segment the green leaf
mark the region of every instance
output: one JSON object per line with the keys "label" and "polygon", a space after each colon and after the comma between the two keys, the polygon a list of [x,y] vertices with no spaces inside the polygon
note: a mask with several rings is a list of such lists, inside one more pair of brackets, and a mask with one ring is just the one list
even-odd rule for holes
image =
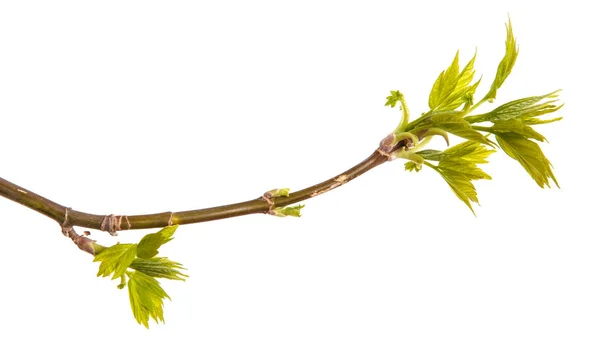
{"label": "green leaf", "polygon": [[486,137],[471,127],[471,125],[463,118],[459,112],[444,112],[442,113],[434,114],[431,118],[433,128],[441,129],[460,137],[494,147],[494,144]]}
{"label": "green leaf", "polygon": [[180,280],[185,281],[185,278],[189,276],[183,273],[178,270],[186,270],[180,263],[172,261],[165,257],[154,257],[156,258],[146,259],[137,258],[131,263],[130,268],[143,273],[149,276],[157,278],[164,278],[174,280]]}
{"label": "green leaf", "polygon": [[144,325],[147,329],[150,317],[157,323],[159,320],[164,323],[163,306],[163,300],[166,298],[170,300],[170,298],[160,285],[156,279],[136,270],[135,272],[128,273],[129,277],[128,286],[130,302],[134,317],[138,323]]}
{"label": "green leaf", "polygon": [[518,55],[518,49],[516,41],[513,34],[512,25],[510,19],[506,25],[506,34],[507,36],[505,44],[505,54],[498,66],[496,75],[489,91],[483,99],[484,100],[492,100],[496,98],[497,91],[502,85],[511,72]]}
{"label": "green leaf", "polygon": [[418,172],[421,170],[422,166],[418,165],[415,162],[409,161],[405,163],[405,170],[411,172],[413,171]]}
{"label": "green leaf", "polygon": [[433,110],[440,105],[444,98],[448,96],[453,90],[456,84],[458,78],[459,64],[459,52],[457,51],[453,60],[449,67],[446,70],[442,71],[434,83],[429,98],[429,107]]}
{"label": "green leaf", "polygon": [[563,117],[558,117],[556,118],[549,119],[545,120],[541,120],[536,118],[530,118],[522,120],[523,123],[529,125],[533,125],[546,124],[562,120]]}
{"label": "green leaf", "polygon": [[470,116],[464,118],[470,123],[476,123],[488,121],[511,120],[511,119],[532,120],[537,124],[541,124],[537,117],[560,110],[559,109],[564,105],[557,105],[558,99],[557,99],[560,89],[544,95],[529,97],[516,100],[506,103],[485,114]]}
{"label": "green leaf", "polygon": [[487,179],[491,179],[491,177],[478,167],[472,162],[463,158],[450,158],[447,156],[441,160],[437,167],[445,172],[453,171],[452,172],[458,173],[472,180]]}
{"label": "green leaf", "polygon": [[301,209],[305,206],[303,205],[296,205],[294,206],[278,207],[271,210],[269,214],[280,217],[284,217],[288,216],[299,217],[301,216]]}
{"label": "green leaf", "polygon": [[174,233],[179,225],[174,225],[172,226],[168,226],[155,233],[145,235],[139,243],[137,249],[137,257],[145,259],[150,259],[158,254],[158,249],[164,244],[168,242],[173,239]]}
{"label": "green leaf", "polygon": [[457,158],[461,158],[467,160],[472,163],[477,164],[483,164],[488,162],[487,159],[496,150],[489,149],[483,146],[476,142],[472,141],[466,141],[456,145],[444,151],[445,155],[450,159]]}
{"label": "green leaf", "polygon": [[281,188],[279,189],[273,189],[265,193],[264,194],[263,196],[270,199],[270,198],[283,197],[287,197],[289,196],[290,188]]}
{"label": "green leaf", "polygon": [[482,179],[490,179],[492,178],[475,164],[480,164],[487,163],[487,157],[495,151],[487,148],[479,143],[472,141],[467,141],[450,148],[442,153],[434,153],[440,159],[438,165],[436,166],[426,162],[426,164],[438,172],[448,184],[457,197],[466,204],[469,208],[474,213],[471,202],[478,203],[477,193],[472,181]]}
{"label": "green leaf", "polygon": [[119,243],[105,249],[94,257],[94,262],[101,262],[97,276],[107,277],[114,273],[112,279],[118,278],[124,275],[126,270],[135,258],[137,251],[137,244],[119,244]]}
{"label": "green leaf", "polygon": [[531,138],[541,142],[546,141],[545,137],[536,131],[531,127],[525,124],[519,119],[512,119],[508,120],[501,120],[495,121],[493,126],[489,128],[489,132],[496,134],[505,134],[509,133],[516,134],[520,135],[526,138]]}
{"label": "green leaf", "polygon": [[496,134],[496,138],[501,148],[512,158],[518,161],[535,181],[540,187],[544,188],[545,186],[550,187],[550,178],[559,188],[559,185],[552,171],[552,167],[550,161],[546,158],[538,144],[518,134],[511,133],[503,134]]}
{"label": "green leaf", "polygon": [[474,211],[471,202],[479,203],[478,202],[477,194],[474,186],[471,181],[471,179],[464,175],[457,172],[451,171],[437,170],[448,184],[457,197],[466,204],[474,214]]}
{"label": "green leaf", "polygon": [[429,106],[433,111],[453,110],[465,103],[472,102],[472,97],[479,83],[479,81],[472,85],[470,85],[473,79],[475,73],[474,68],[476,53],[473,57],[467,64],[459,74],[459,53],[457,52],[454,59],[449,68],[441,73],[435,82],[430,93],[429,100]]}
{"label": "green leaf", "polygon": [[428,160],[439,161],[443,159],[446,155],[444,152],[437,150],[423,150],[415,153],[423,158],[423,159]]}
{"label": "green leaf", "polygon": [[390,91],[390,96],[389,96],[385,99],[387,100],[384,106],[389,106],[392,108],[394,108],[398,102],[399,102],[402,100],[403,96],[398,90],[394,91]]}

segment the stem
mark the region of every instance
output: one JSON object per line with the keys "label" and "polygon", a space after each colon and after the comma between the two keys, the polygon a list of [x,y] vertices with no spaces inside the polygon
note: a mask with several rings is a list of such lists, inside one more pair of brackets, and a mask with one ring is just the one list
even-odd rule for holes
{"label": "stem", "polygon": [[478,103],[474,105],[470,108],[468,113],[467,114],[471,113],[475,110],[485,102],[491,100],[488,98],[482,98]]}
{"label": "stem", "polygon": [[208,208],[178,212],[169,212],[141,215],[124,216],[91,214],[70,209],[8,181],[0,177],[0,195],[47,216],[63,226],[78,226],[106,231],[112,234],[120,230],[155,228],[176,224],[191,224],[258,213],[268,213],[273,207],[281,207],[296,203],[316,196],[336,188],[387,161],[389,157],[378,150],[363,161],[339,175],[322,182],[298,191],[291,193],[286,197],[271,198],[272,205],[262,197],[238,203]]}
{"label": "stem", "polygon": [[398,132],[405,132],[405,130],[409,122],[410,114],[407,104],[403,96],[400,99],[400,100],[402,107],[402,115],[401,120],[397,128]]}
{"label": "stem", "polygon": [[422,114],[420,117],[413,121],[408,124],[405,131],[411,131],[415,129],[417,125],[429,117],[431,117],[433,113],[431,110],[426,113]]}
{"label": "stem", "polygon": [[491,133],[492,133],[492,129],[491,127],[479,126],[475,125],[471,125],[471,128],[475,130]]}

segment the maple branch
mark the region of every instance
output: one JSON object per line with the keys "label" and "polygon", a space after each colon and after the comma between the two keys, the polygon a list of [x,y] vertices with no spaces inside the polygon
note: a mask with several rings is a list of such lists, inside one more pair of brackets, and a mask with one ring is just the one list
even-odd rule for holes
{"label": "maple branch", "polygon": [[140,215],[104,215],[92,214],[74,210],[59,204],[4,179],[0,177],[0,195],[10,200],[17,202],[54,220],[64,227],[78,226],[105,231],[113,235],[122,230],[155,228],[168,226],[176,224],[192,224],[258,213],[269,213],[274,208],[290,205],[325,193],[340,186],[385,162],[389,160],[389,154],[379,149],[365,159],[365,160],[344,172],[330,179],[298,191],[291,193],[287,196],[271,198],[260,197],[252,200],[226,205],[201,209],[177,212],[168,212]]}

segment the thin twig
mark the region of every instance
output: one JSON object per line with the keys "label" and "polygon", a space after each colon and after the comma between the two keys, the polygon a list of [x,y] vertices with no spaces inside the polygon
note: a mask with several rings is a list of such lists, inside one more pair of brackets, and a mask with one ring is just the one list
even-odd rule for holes
{"label": "thin twig", "polygon": [[[289,196],[273,198],[270,202],[261,197],[248,201],[215,207],[177,212],[169,212],[141,215],[101,215],[86,213],[68,208],[1,178],[0,179],[0,195],[45,215],[54,220],[64,227],[78,226],[105,231],[113,235],[121,230],[155,228],[178,224],[191,224],[258,213],[268,213],[272,208],[290,205],[322,194],[340,186],[368,171],[388,161],[390,155],[378,149],[365,160],[337,176],[309,187],[289,194]],[[63,230],[69,236],[69,230]]]}

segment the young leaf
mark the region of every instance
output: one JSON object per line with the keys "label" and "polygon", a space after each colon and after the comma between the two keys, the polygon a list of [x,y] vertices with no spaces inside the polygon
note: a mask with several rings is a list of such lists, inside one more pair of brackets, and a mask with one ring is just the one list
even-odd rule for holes
{"label": "young leaf", "polygon": [[124,275],[126,270],[135,258],[137,251],[137,244],[117,244],[105,249],[94,257],[94,262],[100,261],[101,262],[97,276],[107,277],[114,273],[112,279],[118,278]]}
{"label": "young leaf", "polygon": [[281,197],[285,197],[289,196],[290,188],[280,188],[278,189],[273,189],[269,191],[265,192],[263,196],[270,199],[272,198]]}
{"label": "young leaf", "polygon": [[512,133],[497,133],[496,138],[501,148],[512,158],[518,161],[535,181],[540,187],[544,188],[545,186],[550,187],[549,179],[552,179],[558,188],[559,185],[552,171],[551,163],[544,155],[538,144],[518,134]]}
{"label": "young leaf", "polygon": [[139,243],[137,249],[137,257],[145,259],[150,259],[158,254],[158,249],[162,245],[172,240],[174,233],[179,225],[174,225],[172,226],[168,226],[155,233],[145,235]]}
{"label": "young leaf", "polygon": [[496,75],[489,91],[483,99],[484,100],[492,100],[496,98],[496,92],[502,85],[511,72],[518,55],[518,48],[513,34],[512,25],[510,18],[506,26],[506,32],[507,36],[505,44],[505,54],[498,66]]}
{"label": "young leaf", "polygon": [[472,163],[477,164],[481,164],[488,163],[487,158],[495,151],[482,146],[478,143],[473,141],[466,141],[447,149],[444,153],[447,157],[451,159],[456,158],[461,158],[467,160]]}
{"label": "young leaf", "polygon": [[438,172],[444,179],[458,198],[462,201],[474,212],[471,202],[478,203],[476,191],[472,181],[482,179],[491,179],[491,177],[480,169],[476,164],[480,164],[487,163],[487,157],[495,151],[487,148],[479,143],[472,141],[467,141],[450,148],[443,152],[443,155],[438,153],[435,155],[440,159],[437,167],[427,162],[426,164]]}
{"label": "young leaf", "polygon": [[447,156],[441,160],[438,165],[438,168],[445,172],[451,172],[456,173],[466,177],[471,180],[488,179],[492,178],[472,162],[466,159],[462,158],[455,158]]}
{"label": "young leaf", "polygon": [[446,155],[444,152],[437,150],[423,150],[415,153],[423,158],[423,159],[428,160],[439,161],[443,159]]}
{"label": "young leaf", "polygon": [[464,118],[470,123],[476,123],[488,121],[492,121],[516,119],[526,120],[531,119],[535,119],[534,122],[539,122],[538,117],[558,110],[563,106],[556,104],[558,100],[557,98],[560,90],[559,90],[543,95],[524,98],[512,101],[502,105],[491,111],[485,114],[470,116]]}
{"label": "young leaf", "polygon": [[433,110],[440,105],[441,101],[446,97],[453,91],[456,81],[458,77],[459,65],[459,52],[457,51],[453,60],[448,69],[442,71],[434,83],[429,98],[429,106],[431,110]]}
{"label": "young leaf", "polygon": [[403,96],[398,90],[396,91],[390,91],[390,95],[386,97],[386,102],[384,106],[389,106],[392,108],[394,108],[398,102],[400,102],[403,97]]}
{"label": "young leaf", "polygon": [[422,166],[419,165],[419,167],[415,162],[409,161],[405,163],[405,170],[411,172],[413,171],[418,172],[421,170]]}
{"label": "young leaf", "polygon": [[299,217],[301,216],[301,209],[305,206],[303,205],[296,205],[294,206],[278,207],[271,210],[269,214],[280,217],[284,217],[288,216]]}
{"label": "young leaf", "polygon": [[531,138],[541,142],[546,141],[545,137],[536,131],[531,127],[525,124],[519,119],[512,119],[508,120],[501,120],[495,121],[493,126],[489,128],[489,132],[496,134],[505,134],[509,133],[516,134],[520,135],[526,138]]}
{"label": "young leaf", "polygon": [[165,257],[154,257],[156,258],[146,259],[137,258],[131,263],[130,268],[143,273],[149,276],[157,278],[164,278],[174,280],[180,280],[185,281],[185,278],[189,276],[183,273],[178,270],[186,270],[180,263],[172,261]]}
{"label": "young leaf", "polygon": [[430,109],[436,111],[453,110],[471,99],[479,83],[479,81],[472,85],[470,85],[473,79],[475,73],[474,69],[475,55],[473,57],[460,73],[458,73],[459,67],[459,53],[457,52],[453,61],[449,68],[441,73],[435,82],[430,93],[429,100],[429,105]]}
{"label": "young leaf", "polygon": [[562,120],[563,117],[559,117],[550,119],[544,120],[543,120],[536,118],[532,118],[524,119],[521,121],[525,124],[529,125],[533,125],[546,124]]}
{"label": "young leaf", "polygon": [[477,194],[474,186],[471,181],[471,179],[464,175],[453,171],[436,170],[441,174],[443,178],[448,184],[457,197],[466,204],[474,214],[474,211],[471,202],[478,203]]}
{"label": "young leaf", "polygon": [[442,113],[434,114],[431,118],[433,128],[441,129],[460,137],[487,145],[491,146],[495,145],[490,140],[476,130],[472,128],[470,124],[457,112],[446,112]]}
{"label": "young leaf", "polygon": [[128,287],[130,302],[134,317],[138,323],[143,325],[148,328],[149,319],[152,318],[157,324],[159,320],[164,323],[163,306],[163,299],[171,299],[162,288],[157,280],[141,272],[136,271],[127,274],[129,275]]}

